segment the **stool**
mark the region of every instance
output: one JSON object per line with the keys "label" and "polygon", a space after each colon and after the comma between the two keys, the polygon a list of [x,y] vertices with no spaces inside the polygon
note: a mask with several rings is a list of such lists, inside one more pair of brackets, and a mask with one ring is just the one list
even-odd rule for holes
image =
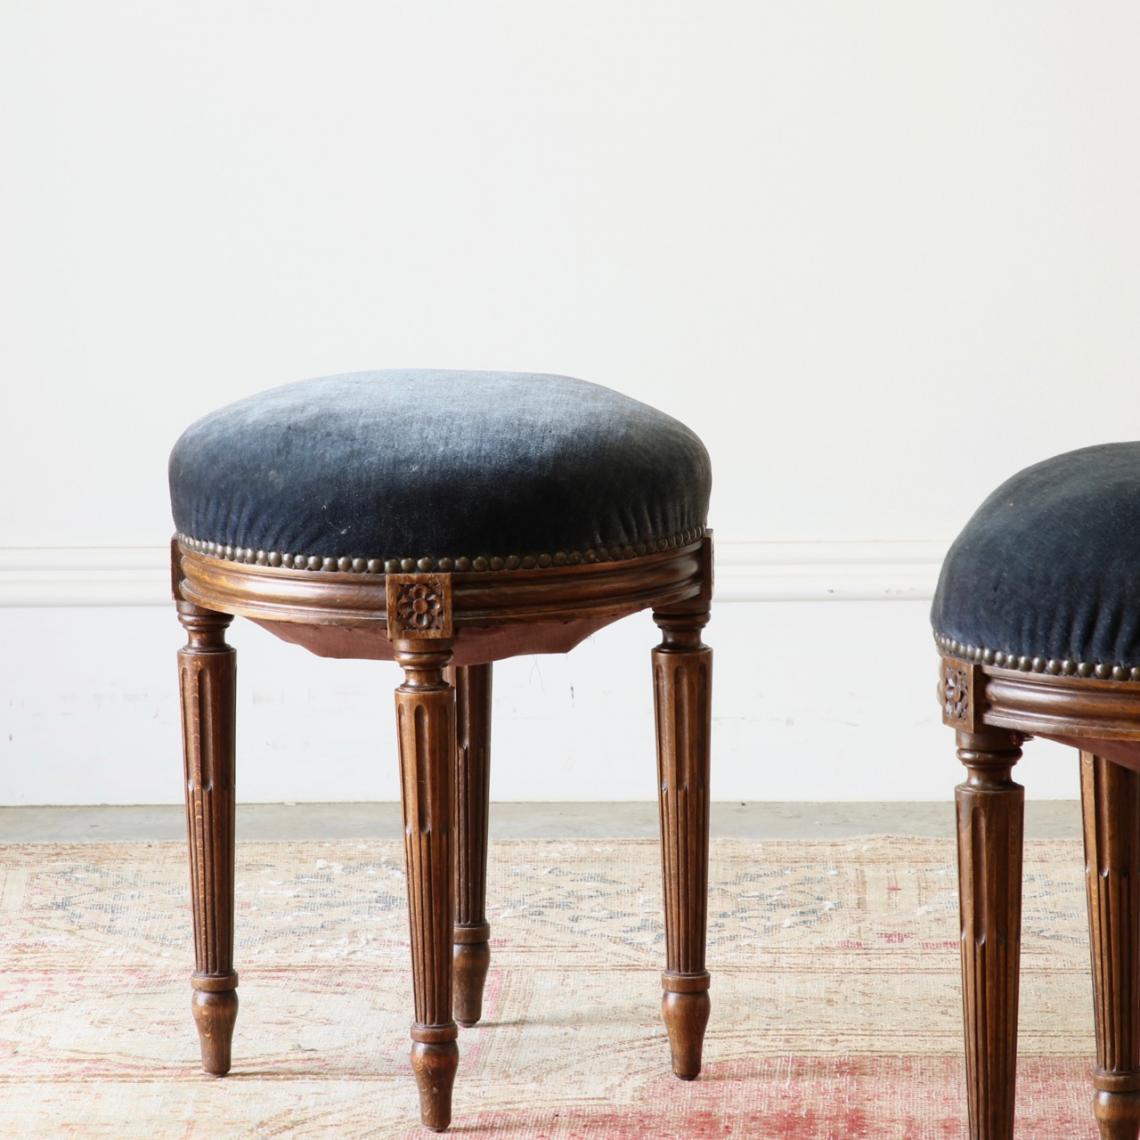
{"label": "stool", "polygon": [[989,497],[972,517],[947,554],[933,604],[932,621],[941,660],[939,695],[944,723],[957,730],[958,755],[968,774],[956,791],[963,1001],[971,1137],[996,1140],[1013,1136],[1021,901],[1023,789],[1010,778],[1024,741],[1033,736],[1059,741],[1079,750],[1097,1047],[1094,1112],[1102,1138],[1135,1140],[1140,1130],[1140,442],[1089,447],[1047,460],[1016,474]]}
{"label": "stool", "polygon": [[662,1009],[677,1077],[697,1077],[709,1008],[706,948],[711,650],[701,642],[712,590],[712,550],[706,522],[711,477],[707,452],[690,429],[659,411],[599,386],[566,377],[509,373],[390,371],[326,377],[287,385],[237,402],[193,424],[170,455],[173,591],[188,643],[179,653],[195,960],[192,1006],[206,1072],[226,1074],[238,1005],[233,957],[235,655],[224,634],[235,614],[321,656],[395,660],[405,673],[396,695],[415,1010],[411,1054],[424,1124],[439,1132],[450,1124],[458,1029],[478,1022],[489,959],[485,896],[492,661],[516,655],[568,651],[594,631],[648,607],[663,636],[653,655],[666,940]]}

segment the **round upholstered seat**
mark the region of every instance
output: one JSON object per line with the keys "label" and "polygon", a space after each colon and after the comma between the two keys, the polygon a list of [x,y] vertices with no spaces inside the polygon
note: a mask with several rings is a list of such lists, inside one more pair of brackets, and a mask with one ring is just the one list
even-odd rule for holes
{"label": "round upholstered seat", "polygon": [[1140,681],[1140,442],[1099,445],[1061,455],[1020,471],[985,500],[953,544],[944,563],[932,609],[932,623],[942,651],[984,663],[1036,672]]}
{"label": "round upholstered seat", "polygon": [[218,556],[270,566],[358,572],[524,568],[635,557],[696,541],[705,528],[711,478],[708,454],[694,432],[662,412],[600,386],[563,376],[509,373],[403,370],[330,376],[293,383],[239,401],[197,421],[177,441],[168,468],[175,524],[185,546]]}

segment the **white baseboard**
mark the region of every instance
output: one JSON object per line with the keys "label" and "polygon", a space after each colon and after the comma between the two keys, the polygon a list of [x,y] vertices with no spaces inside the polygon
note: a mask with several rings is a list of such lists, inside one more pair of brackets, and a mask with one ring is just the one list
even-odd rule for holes
{"label": "white baseboard", "polygon": [[715,599],[719,602],[856,601],[930,600],[948,543],[935,541],[820,541],[774,542],[736,539],[717,541]]}
{"label": "white baseboard", "polygon": [[150,547],[0,547],[0,607],[81,607],[170,605],[169,546]]}
{"label": "white baseboard", "polygon": [[[717,537],[716,592],[717,602],[860,601],[925,600],[931,596],[947,543],[935,541],[817,541],[775,542]],[[156,545],[107,547],[0,547],[0,607],[153,606],[170,604],[168,547]]]}

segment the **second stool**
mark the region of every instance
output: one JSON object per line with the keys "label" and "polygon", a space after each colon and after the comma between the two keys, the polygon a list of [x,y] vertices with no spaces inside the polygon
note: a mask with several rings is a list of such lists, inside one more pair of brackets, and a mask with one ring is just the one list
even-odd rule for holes
{"label": "second stool", "polygon": [[981,505],[948,552],[934,599],[932,621],[942,659],[939,694],[944,722],[957,731],[958,755],[968,775],[957,791],[963,1000],[971,1137],[1006,1140],[1013,1135],[1017,1033],[1024,789],[1010,777],[1026,739],[1041,736],[1079,749],[1086,878],[1096,1017],[1095,1117],[1105,1140],[1135,1140],[1140,1132],[1140,442],[1086,448],[1039,463],[1008,480]]}

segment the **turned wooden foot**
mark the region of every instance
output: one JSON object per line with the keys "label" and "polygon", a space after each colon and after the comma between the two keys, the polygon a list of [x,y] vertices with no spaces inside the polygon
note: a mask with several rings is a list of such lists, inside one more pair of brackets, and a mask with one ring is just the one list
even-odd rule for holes
{"label": "turned wooden foot", "polygon": [[1140,1092],[1112,1092],[1098,1089],[1094,1097],[1094,1113],[1102,1140],[1136,1140],[1140,1133]]}
{"label": "turned wooden foot", "polygon": [[956,789],[957,812],[963,1002],[970,1131],[973,1140],[1011,1140],[1013,1135],[1017,1037],[1023,831],[1023,788],[1011,780],[1012,767],[1020,758],[1019,736],[1002,730],[987,729],[978,733],[958,732],[958,757],[967,769],[967,780]]}
{"label": "turned wooden foot", "polygon": [[203,1069],[212,1075],[225,1076],[231,1068],[231,1043],[238,1010],[238,996],[235,989],[216,991],[204,990],[196,987],[205,979],[193,978],[192,983],[195,987],[192,997],[192,1012],[199,1036]]}
{"label": "turned wooden foot", "polygon": [[424,1031],[418,1026],[412,1029],[413,1044],[411,1052],[411,1062],[419,1093],[421,1122],[433,1131],[442,1132],[448,1128],[452,1114],[452,1094],[459,1056],[455,1039],[420,1041],[417,1035]]}
{"label": "turned wooden foot", "polygon": [[712,1005],[707,990],[694,992],[679,992],[670,990],[670,986],[692,980],[707,987],[710,978],[689,979],[684,977],[672,977],[665,973],[663,980],[662,1014],[670,1042],[673,1073],[680,1079],[694,1081],[701,1071],[703,1041]]}
{"label": "turned wooden foot", "polygon": [[422,1122],[434,1131],[445,1131],[451,1120],[452,1089],[458,1062],[457,1027],[452,1017],[452,973],[451,954],[454,907],[453,792],[455,745],[455,692],[442,673],[451,656],[451,643],[441,640],[419,642],[402,640],[395,642],[396,658],[405,671],[405,680],[396,692],[415,1007],[411,1060],[419,1090]]}
{"label": "turned wooden foot", "polygon": [[1097,1126],[1100,1130],[1100,1140],[1136,1140],[1140,1132],[1140,1092],[1109,1092],[1099,1088],[1092,1100],[1092,1113],[1097,1119]]}
{"label": "turned wooden foot", "polygon": [[[491,958],[488,939],[489,925],[484,923],[481,927],[456,927],[454,933],[453,960],[453,1010],[455,1018],[459,1025],[468,1028],[477,1024],[482,1016],[482,998]],[[464,942],[463,938],[472,938],[471,942]]]}
{"label": "turned wooden foot", "polygon": [[492,666],[486,664],[455,668],[452,674],[456,697],[455,810],[457,853],[455,875],[456,909],[453,937],[453,1012],[458,1024],[468,1028],[481,1019],[484,986],[490,963],[489,928],[485,913],[488,830]]}
{"label": "turned wooden foot", "polygon": [[657,736],[660,816],[663,865],[667,967],[663,975],[662,1013],[669,1037],[674,1075],[684,1079],[695,1079],[701,1070],[703,1041],[710,1010],[709,975],[705,968],[709,818],[709,785],[712,651],[701,643],[700,632],[708,619],[708,602],[699,600],[653,612],[663,635],[662,644],[652,652]]}
{"label": "turned wooden foot", "polygon": [[213,1075],[224,1076],[231,1067],[231,1041],[237,1013],[237,975],[233,968],[236,664],[235,651],[225,643],[225,631],[233,618],[179,601],[178,616],[188,635],[187,645],[178,653],[182,709],[186,806],[188,830],[191,892],[196,969],[192,979],[192,1011],[199,1035],[203,1069]]}
{"label": "turned wooden foot", "polygon": [[1093,972],[1098,1063],[1094,1072],[1094,1113],[1102,1138],[1109,1140],[1136,1140],[1140,1132],[1140,774],[1090,752],[1081,752],[1081,779],[1086,879]]}

